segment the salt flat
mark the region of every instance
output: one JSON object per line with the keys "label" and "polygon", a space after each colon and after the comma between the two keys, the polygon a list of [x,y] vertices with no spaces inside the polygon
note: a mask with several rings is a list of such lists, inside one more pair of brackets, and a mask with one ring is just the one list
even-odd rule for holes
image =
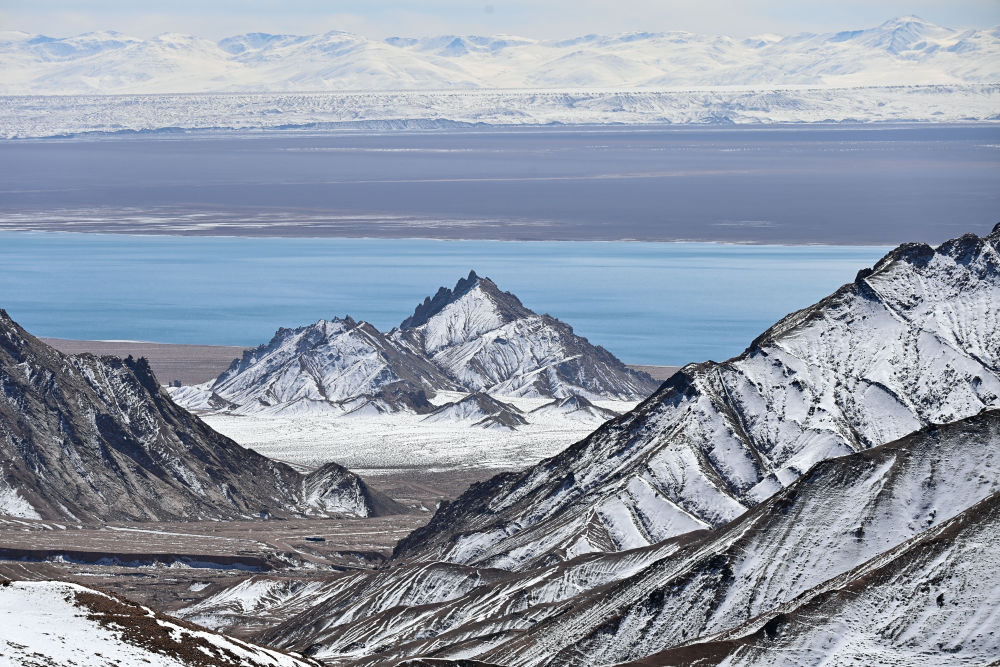
{"label": "salt flat", "polygon": [[[552,417],[540,421],[528,413],[529,424],[516,430],[476,428],[465,423],[426,423],[422,415],[396,413],[387,415],[353,417],[317,416],[262,417],[252,416],[208,415],[201,416],[213,429],[269,457],[300,465],[317,466],[329,461],[335,461],[364,476],[376,478],[406,469],[434,472],[477,469],[519,469],[556,454],[593,431],[601,423]],[[549,399],[515,399],[503,397],[504,401],[515,405],[526,413],[546,403]],[[631,409],[636,403],[612,401],[593,401],[597,405],[620,413]],[[442,404],[461,395],[441,391],[433,402]]]}

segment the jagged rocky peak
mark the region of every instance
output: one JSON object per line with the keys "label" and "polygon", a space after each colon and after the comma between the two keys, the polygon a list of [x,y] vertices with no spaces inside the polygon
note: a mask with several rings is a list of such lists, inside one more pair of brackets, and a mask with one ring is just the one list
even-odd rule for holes
{"label": "jagged rocky peak", "polygon": [[528,310],[514,294],[501,291],[491,279],[479,277],[473,269],[466,278],[459,279],[454,289],[440,288],[434,297],[427,297],[415,310],[413,314],[401,323],[400,329],[413,329],[428,325],[434,317],[443,324],[434,327],[425,334],[424,348],[429,352],[452,343],[463,341],[514,320],[535,315],[532,311]]}
{"label": "jagged rocky peak", "polygon": [[[171,389],[171,395],[184,407],[198,411],[243,414],[327,413],[333,415],[379,414],[403,411],[421,414],[433,411],[425,399],[440,391],[481,392],[499,396],[560,398],[575,394],[591,399],[634,401],[648,396],[658,385],[649,375],[628,368],[608,351],[575,334],[570,326],[548,315],[539,315],[526,308],[515,295],[500,290],[493,281],[472,271],[452,289],[441,288],[433,298],[428,297],[400,327],[384,334],[367,322],[358,322],[348,316],[293,329],[280,328],[270,342],[247,351],[214,381],[195,386]],[[504,418],[502,424],[514,427],[516,418]]]}
{"label": "jagged rocky peak", "polygon": [[818,303],[781,319],[739,356],[724,362],[687,365],[632,412],[603,426],[586,439],[518,474],[504,474],[470,489],[397,547],[397,558],[443,559],[508,568],[528,567],[549,558],[608,549],[624,550],[651,544],[697,528],[722,526],[789,484],[818,461],[857,452],[891,441],[926,425],[957,420],[998,404],[1000,389],[1000,230],[983,238],[967,235],[935,247],[908,244],[891,252],[870,271]]}
{"label": "jagged rocky peak", "polygon": [[459,280],[454,289],[441,288],[433,298],[428,298],[389,336],[412,349],[421,351],[454,380],[468,389],[503,396],[538,397],[564,397],[574,393],[596,399],[639,400],[655,390],[657,382],[647,375],[628,368],[608,351],[575,334],[570,326],[546,314],[540,315],[525,307],[515,295],[502,291],[491,279],[472,273]]}
{"label": "jagged rocky peak", "polygon": [[[305,476],[284,464],[275,462],[218,434],[199,419],[174,404],[160,386],[145,360],[62,354],[24,331],[4,311],[0,313],[0,514],[54,520],[178,520],[252,517],[265,513],[276,516],[340,514],[366,515],[403,509],[368,488],[362,480],[346,470],[335,480],[327,470]],[[333,497],[340,497],[340,506],[333,510]]]}

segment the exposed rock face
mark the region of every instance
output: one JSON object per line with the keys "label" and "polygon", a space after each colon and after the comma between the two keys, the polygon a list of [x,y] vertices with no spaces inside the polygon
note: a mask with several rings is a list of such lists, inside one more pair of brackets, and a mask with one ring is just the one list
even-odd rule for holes
{"label": "exposed rock face", "polygon": [[401,508],[367,488],[361,479],[342,468],[327,468],[305,476],[289,467],[236,444],[173,403],[160,386],[145,361],[88,355],[66,356],[34,338],[0,310],[0,514],[49,519],[102,520],[172,520],[246,517],[266,513],[278,516],[337,512],[364,516]]}
{"label": "exposed rock face", "polygon": [[467,389],[496,395],[563,398],[573,393],[595,399],[637,400],[648,396],[658,385],[649,375],[629,369],[608,351],[574,334],[570,326],[548,315],[539,315],[525,308],[518,298],[509,292],[502,292],[490,279],[480,277],[473,271],[450,291],[442,287],[432,299],[426,299],[392,336],[414,349],[423,351],[434,363]]}
{"label": "exposed rock face", "polygon": [[516,569],[592,551],[614,551],[646,546],[695,529],[721,526],[794,481],[816,462],[871,448],[933,423],[949,422],[998,404],[1000,389],[1000,226],[984,239],[969,234],[934,248],[921,244],[902,245],[831,296],[778,322],[738,357],[722,363],[710,362],[686,366],[632,412],[603,426],[585,440],[523,472],[504,474],[472,487],[464,496],[439,510],[429,525],[400,542],[395,559],[442,560]]}
{"label": "exposed rock face", "polygon": [[[187,409],[238,414],[378,414],[403,411],[426,415],[434,410],[426,398],[441,390],[523,397],[565,397],[576,394],[594,399],[638,400],[651,394],[659,384],[646,374],[630,369],[607,351],[574,334],[571,327],[547,315],[538,315],[524,307],[515,295],[500,291],[492,281],[472,272],[451,290],[443,288],[420,304],[400,328],[383,334],[369,324],[344,317],[295,329],[280,329],[269,343],[248,351],[212,383],[171,389],[171,396]],[[481,426],[517,427],[519,420],[508,414]]]}
{"label": "exposed rock face", "polygon": [[[410,657],[469,658],[506,666],[618,664],[703,638],[750,636],[757,658],[736,664],[765,664],[776,647],[804,648],[818,665],[834,636],[859,657],[872,648],[890,664],[922,651],[939,658],[956,654],[972,664],[1000,648],[988,612],[999,605],[996,553],[1000,483],[1000,411],[992,410],[948,425],[930,426],[895,442],[820,463],[788,487],[717,531],[698,531],[643,548],[620,553],[592,554],[525,572],[512,573],[447,563],[406,563],[371,574],[361,574],[289,588],[289,582],[261,577],[213,596],[186,612],[201,622],[233,628],[242,613],[288,619],[262,634],[260,640],[295,649],[311,646],[315,656],[334,663],[383,664]],[[755,632],[766,626],[772,635],[780,624],[780,643],[772,645]],[[937,612],[939,594],[956,616],[943,623]],[[703,657],[711,652],[678,654]]]}

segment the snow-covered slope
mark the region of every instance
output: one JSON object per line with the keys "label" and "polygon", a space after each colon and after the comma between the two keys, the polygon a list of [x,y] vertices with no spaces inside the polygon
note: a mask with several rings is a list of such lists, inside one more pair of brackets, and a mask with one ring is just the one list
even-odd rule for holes
{"label": "snow-covered slope", "polygon": [[940,665],[993,665],[1000,652],[1000,640],[996,631],[996,616],[1000,603],[996,545],[1000,543],[1000,494],[995,494],[953,519],[911,541],[813,589],[796,600],[731,631],[724,632],[706,641],[669,650],[627,664],[631,667],[654,667],[689,664],[692,656],[699,656],[699,665],[779,667],[844,667],[857,664],[932,667]]}
{"label": "snow-covered slope", "polygon": [[986,238],[967,235],[934,248],[921,244],[904,244],[820,303],[788,316],[758,338],[741,356],[722,363],[709,362],[686,366],[632,412],[603,426],[587,439],[521,473],[507,473],[475,486],[398,545],[395,559],[437,559],[515,569],[591,551],[623,550],[652,544],[695,529],[723,525],[787,485],[818,461],[871,448],[929,424],[957,420],[999,403],[1000,384],[1000,225]]}
{"label": "snow-covered slope", "polygon": [[146,361],[84,355],[66,356],[30,335],[0,311],[0,513],[31,518],[90,520],[174,520],[247,517],[265,512],[276,515],[347,514],[362,516],[399,511],[395,503],[368,488],[360,478],[334,463],[308,475],[240,446],[208,427],[204,422],[175,405],[160,387]]}
{"label": "snow-covered slope", "polygon": [[564,398],[560,398],[531,410],[531,416],[550,417],[559,417],[579,421],[588,421],[595,424],[600,424],[621,415],[611,410],[597,406],[582,396],[573,394]]}
{"label": "snow-covered slope", "polygon": [[79,667],[104,667],[108,665],[148,665],[152,667],[181,667],[191,665],[207,667],[314,667],[319,664],[306,658],[232,639],[156,613],[149,609],[115,596],[74,584],[52,581],[20,581],[0,583],[0,667],[22,667],[28,665],[73,665]]}
{"label": "snow-covered slope", "polygon": [[[607,351],[574,334],[571,327],[547,315],[537,315],[523,306],[516,296],[499,290],[493,282],[472,272],[452,290],[441,288],[433,298],[428,297],[400,327],[382,335],[373,325],[348,318],[325,321],[295,329],[280,329],[270,342],[245,353],[214,381],[192,387],[170,388],[171,396],[187,409],[238,414],[306,414],[361,415],[405,411],[424,415],[435,410],[426,397],[443,390],[523,397],[561,397],[577,393],[594,399],[637,400],[648,396],[658,386],[650,376],[630,369]],[[429,420],[456,419],[465,408],[474,407],[482,413],[476,425],[509,428],[525,422],[512,410],[493,410],[479,398],[437,412]]]}
{"label": "snow-covered slope", "polygon": [[635,400],[649,395],[658,384],[647,375],[628,368],[608,351],[574,334],[571,327],[549,315],[539,315],[529,310],[511,293],[501,291],[491,279],[478,276],[473,270],[452,289],[440,288],[433,298],[428,297],[390,336],[404,345],[424,353],[447,374],[469,390],[505,396],[562,398],[574,394],[593,399]]}
{"label": "snow-covered slope", "polygon": [[[340,414],[366,406],[379,412],[386,408],[430,410],[422,391],[453,390],[460,388],[421,355],[412,353],[381,333],[370,324],[349,318],[322,320],[314,324],[294,329],[279,329],[270,342],[246,352],[213,382],[172,392],[175,399],[188,408],[206,410],[218,409],[245,414],[283,414],[326,412]],[[356,398],[380,396],[385,405]]]}
{"label": "snow-covered slope", "polygon": [[480,392],[475,392],[457,401],[446,403],[429,414],[422,421],[432,423],[443,423],[466,422],[485,428],[500,428],[513,429],[527,423],[522,415],[522,411],[516,407]]}
{"label": "snow-covered slope", "polygon": [[911,16],[890,20],[873,28],[835,33],[761,37],[746,39],[678,32],[651,32],[588,36],[558,41],[499,36],[443,36],[420,39],[396,38],[378,41],[340,31],[308,36],[251,34],[229,37],[216,43],[189,35],[165,34],[145,40],[105,31],[60,39],[17,32],[0,32],[0,94],[232,92],[237,91],[293,91],[503,88],[570,88],[593,87],[656,88],[685,86],[866,85],[989,83],[1000,81],[1000,29],[959,30],[941,27]]}
{"label": "snow-covered slope", "polygon": [[[291,648],[311,646],[316,656],[334,663],[358,659],[360,664],[381,664],[408,657],[474,658],[491,664],[516,665],[557,664],[583,665],[610,664],[641,657],[718,632],[738,633],[754,617],[760,626],[783,605],[798,606],[800,594],[841,588],[828,582],[871,562],[889,563],[900,546],[941,534],[937,528],[1000,490],[1000,411],[992,410],[948,425],[930,426],[893,443],[818,464],[794,484],[717,531],[698,531],[648,547],[619,553],[591,554],[525,572],[510,573],[445,563],[403,563],[375,574],[358,574],[299,586],[264,576],[209,598],[184,613],[217,628],[241,627],[248,616],[286,620],[261,635],[262,640]],[[975,609],[960,587],[938,582],[932,596],[923,591],[909,603],[915,610],[941,592],[963,610]],[[915,628],[926,621],[920,613],[901,615],[898,606],[881,611],[887,627],[905,622]],[[976,599],[986,603],[967,635],[983,634],[997,601],[987,595]],[[833,624],[846,644],[866,639],[867,625]],[[898,638],[882,652],[888,663],[906,654],[906,638]],[[987,590],[996,582],[996,572],[977,569]],[[979,563],[995,562],[995,550],[980,547]],[[971,655],[983,655],[994,643],[968,647]],[[895,592],[904,607],[911,589],[898,587]],[[944,652],[925,639],[923,645],[940,657]],[[946,648],[962,643],[957,637]]]}

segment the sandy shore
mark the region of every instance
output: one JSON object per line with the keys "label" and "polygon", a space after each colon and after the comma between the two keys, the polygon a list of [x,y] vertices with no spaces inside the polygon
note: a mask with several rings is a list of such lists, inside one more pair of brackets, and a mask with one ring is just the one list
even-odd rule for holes
{"label": "sandy shore", "polygon": [[[88,341],[50,338],[41,339],[64,353],[75,354],[86,352],[103,355],[146,357],[161,383],[166,384],[178,380],[183,384],[196,384],[213,379],[225,370],[233,360],[242,355],[245,348],[237,346],[197,345],[120,341]],[[670,377],[679,367],[673,366],[629,365],[630,368],[642,371],[661,381]]]}
{"label": "sandy shore", "polygon": [[244,348],[236,346],[169,344],[126,341],[89,341],[43,338],[41,339],[64,353],[75,354],[86,352],[102,355],[146,357],[160,382],[165,385],[177,380],[184,384],[196,384],[215,378],[229,366],[231,362],[242,354]]}

